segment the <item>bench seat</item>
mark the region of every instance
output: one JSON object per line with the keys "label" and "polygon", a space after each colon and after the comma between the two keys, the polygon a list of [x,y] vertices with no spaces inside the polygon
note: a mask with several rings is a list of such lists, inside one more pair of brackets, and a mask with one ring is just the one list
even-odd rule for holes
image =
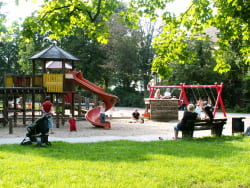
{"label": "bench seat", "polygon": [[188,120],[182,131],[182,136],[183,138],[188,137],[193,137],[193,133],[194,131],[203,130],[211,130],[211,134],[213,135],[214,134],[217,136],[221,136],[222,134],[223,126],[226,124],[227,120],[228,119],[217,119],[209,120],[205,119],[207,120]]}

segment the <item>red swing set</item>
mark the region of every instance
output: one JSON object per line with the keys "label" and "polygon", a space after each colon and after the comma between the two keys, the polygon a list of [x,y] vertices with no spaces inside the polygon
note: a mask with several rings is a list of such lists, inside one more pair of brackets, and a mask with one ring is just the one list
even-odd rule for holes
{"label": "red swing set", "polygon": [[150,91],[150,95],[149,98],[154,98],[154,92],[155,88],[177,88],[181,89],[181,91],[179,97],[178,105],[182,104],[180,103],[185,103],[186,107],[189,103],[185,90],[187,88],[215,88],[217,93],[217,97],[213,113],[214,117],[215,117],[217,110],[219,107],[220,104],[221,108],[221,109],[224,115],[224,117],[226,117],[226,113],[222,98],[222,91],[224,84],[225,83],[221,83],[220,85],[216,83],[213,85],[187,85],[184,83],[182,83],[178,86],[164,86],[148,85]]}

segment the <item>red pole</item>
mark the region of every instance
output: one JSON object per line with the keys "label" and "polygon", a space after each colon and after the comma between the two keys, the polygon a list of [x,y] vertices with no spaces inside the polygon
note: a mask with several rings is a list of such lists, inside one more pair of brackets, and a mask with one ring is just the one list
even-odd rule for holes
{"label": "red pole", "polygon": [[149,83],[148,86],[150,91],[150,95],[149,98],[154,98],[154,87],[152,87]]}
{"label": "red pole", "polygon": [[186,84],[184,84],[186,83],[182,84],[182,88],[183,92],[184,101],[186,105],[187,106],[189,102],[188,101],[185,91],[185,88]]}
{"label": "red pole", "polygon": [[213,114],[214,116],[215,117],[217,109],[218,109],[220,103],[222,111],[224,115],[224,117],[226,117],[226,113],[225,109],[222,99],[221,95],[222,97],[222,91],[224,84],[225,83],[221,83],[221,85],[219,85],[216,83],[215,83],[217,94],[217,98]]}
{"label": "red pole", "polygon": [[182,83],[180,84],[181,88],[181,92],[179,96],[178,106],[179,104],[180,106],[181,102],[184,102],[183,97],[183,84]]}
{"label": "red pole", "polygon": [[221,83],[220,88],[220,89],[219,93],[220,91],[219,102],[221,106],[222,111],[224,115],[224,117],[226,117],[226,113],[222,98],[221,95],[222,97],[222,91],[224,84],[225,83]]}

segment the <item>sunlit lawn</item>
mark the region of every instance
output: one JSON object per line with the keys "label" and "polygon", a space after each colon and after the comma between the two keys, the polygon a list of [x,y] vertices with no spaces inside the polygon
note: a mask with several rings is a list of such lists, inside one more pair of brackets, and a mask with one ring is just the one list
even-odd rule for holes
{"label": "sunlit lawn", "polygon": [[244,137],[224,137],[220,138],[208,138],[189,140],[147,142],[119,141],[92,143],[73,144],[61,142],[53,142],[51,147],[39,148],[34,145],[29,146],[11,145],[0,145],[0,187],[71,187],[97,187],[118,188],[122,187],[127,188],[148,187],[146,188],[159,187],[224,187],[250,187],[250,138]]}

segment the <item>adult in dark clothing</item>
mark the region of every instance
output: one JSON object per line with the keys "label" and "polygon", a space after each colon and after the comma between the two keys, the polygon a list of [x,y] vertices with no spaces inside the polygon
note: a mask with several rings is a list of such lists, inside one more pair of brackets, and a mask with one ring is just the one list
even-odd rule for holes
{"label": "adult in dark clothing", "polygon": [[[204,111],[206,116],[211,120],[215,119],[214,118],[213,114],[211,110],[211,107],[207,105],[207,106],[204,107],[203,110]],[[206,117],[205,119],[207,119]]]}
{"label": "adult in dark clothing", "polygon": [[182,119],[177,125],[177,126],[174,127],[174,132],[175,136],[174,139],[177,139],[178,137],[178,132],[179,130],[183,130],[183,128],[185,125],[188,119],[189,120],[193,120],[197,119],[198,115],[195,111],[194,113],[195,109],[195,106],[193,104],[189,104],[187,107],[187,111],[185,111]]}

